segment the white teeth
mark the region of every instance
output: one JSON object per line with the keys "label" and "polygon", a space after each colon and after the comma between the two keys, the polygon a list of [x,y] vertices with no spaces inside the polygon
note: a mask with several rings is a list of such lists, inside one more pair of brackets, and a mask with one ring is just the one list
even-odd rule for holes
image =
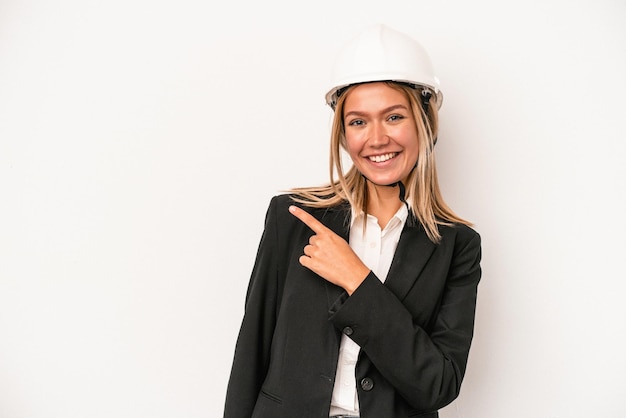
{"label": "white teeth", "polygon": [[373,162],[383,162],[388,160],[396,156],[397,153],[387,153],[387,154],[372,156],[369,157],[369,159]]}

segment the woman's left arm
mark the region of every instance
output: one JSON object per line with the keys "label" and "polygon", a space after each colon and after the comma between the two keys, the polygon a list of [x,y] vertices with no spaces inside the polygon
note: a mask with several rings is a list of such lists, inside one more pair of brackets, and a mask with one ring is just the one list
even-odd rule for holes
{"label": "woman's left arm", "polygon": [[[436,249],[422,272],[415,272],[415,277],[408,277],[403,280],[423,280],[441,283],[440,291],[428,286],[431,305],[427,330],[424,323],[417,321],[407,305],[413,301],[401,300],[367,268],[350,248],[348,243],[302,209],[291,207],[291,212],[315,232],[300,259],[301,263],[328,281],[345,289],[349,297],[341,298],[333,308],[330,319],[339,330],[350,333],[350,338],[358,344],[376,368],[413,408],[427,411],[439,409],[454,400],[458,395],[465,370],[473,333],[477,291],[481,275],[481,242],[479,234],[465,225],[451,228]],[[428,307],[410,306],[415,311],[429,311]]]}
{"label": "woman's left arm", "polygon": [[[350,329],[350,337],[360,346],[374,366],[408,403],[418,410],[436,410],[448,404],[458,396],[466,368],[467,360],[473,335],[477,288],[481,275],[480,261],[481,257],[480,235],[468,228],[460,227],[454,243],[449,250],[452,254],[437,256],[433,255],[417,280],[445,280],[441,294],[433,294],[432,298],[440,298],[427,329],[425,324],[418,324],[406,305],[410,298],[401,300],[371,272],[350,297],[339,303],[331,319],[339,330]],[[449,266],[435,265],[448,262]],[[439,247],[436,251],[448,252]]]}

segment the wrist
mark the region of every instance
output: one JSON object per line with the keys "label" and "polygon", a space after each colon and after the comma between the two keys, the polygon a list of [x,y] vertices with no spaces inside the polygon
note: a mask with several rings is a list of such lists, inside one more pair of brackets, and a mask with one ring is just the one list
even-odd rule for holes
{"label": "wrist", "polygon": [[350,281],[348,285],[344,287],[344,289],[350,297],[369,275],[370,271],[367,267],[362,268],[364,269],[359,269],[358,273],[354,275],[354,279]]}

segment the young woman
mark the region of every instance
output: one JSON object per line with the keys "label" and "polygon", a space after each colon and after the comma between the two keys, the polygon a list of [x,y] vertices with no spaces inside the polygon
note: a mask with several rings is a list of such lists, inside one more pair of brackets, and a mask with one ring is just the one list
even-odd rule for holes
{"label": "young woman", "polygon": [[[325,98],[335,112],[331,138],[331,183],[325,187],[303,188],[272,198],[246,298],[245,313],[236,347],[224,413],[225,418],[358,417],[365,418],[438,417],[438,410],[459,396],[473,333],[477,286],[480,279],[480,236],[446,206],[438,188],[434,150],[438,128],[437,113],[443,99],[428,56],[421,46],[406,35],[382,25],[368,29],[346,45],[336,61],[333,86]],[[353,163],[345,172],[341,162],[341,149],[346,151]]]}

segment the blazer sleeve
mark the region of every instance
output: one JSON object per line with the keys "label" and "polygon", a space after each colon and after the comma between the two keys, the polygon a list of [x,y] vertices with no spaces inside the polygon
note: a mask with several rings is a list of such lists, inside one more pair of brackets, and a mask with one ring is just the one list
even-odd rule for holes
{"label": "blazer sleeve", "polygon": [[265,378],[269,364],[271,343],[276,321],[277,309],[279,298],[277,258],[276,196],[271,201],[266,213],[264,229],[257,252],[256,258],[246,294],[245,309],[236,345],[231,372],[227,388],[224,412],[224,418],[243,418],[251,416],[262,384]]}
{"label": "blazer sleeve", "polygon": [[[378,371],[413,408],[422,411],[434,411],[448,404],[458,396],[466,365],[473,333],[477,288],[481,275],[480,261],[481,257],[480,236],[470,228],[460,227],[450,255],[439,258],[437,262],[447,261],[450,266],[438,266],[433,270],[447,272],[442,294],[432,296],[440,298],[431,328],[427,331],[424,327],[417,325],[404,303],[371,272],[358,289],[348,298],[338,303],[331,315],[331,319],[340,331],[348,327],[351,333],[350,337],[358,344]],[[430,273],[427,267],[417,280],[429,280],[438,278],[423,276]]]}

